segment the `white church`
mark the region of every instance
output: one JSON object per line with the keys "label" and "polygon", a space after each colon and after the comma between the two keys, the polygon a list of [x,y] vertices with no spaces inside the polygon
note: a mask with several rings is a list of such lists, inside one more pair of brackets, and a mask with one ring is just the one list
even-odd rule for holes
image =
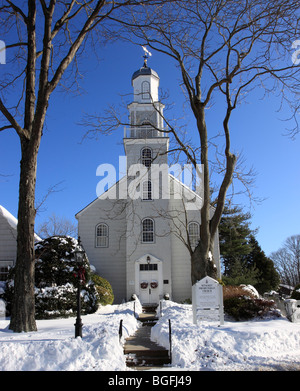
{"label": "white church", "polygon": [[[124,146],[127,166],[123,177],[95,200],[76,214],[79,235],[90,262],[96,269],[98,274],[107,279],[112,286],[116,303],[129,300],[134,293],[138,296],[142,304],[158,303],[161,298],[168,297],[174,301],[181,302],[192,297],[190,249],[194,249],[199,240],[200,224],[201,196],[180,180],[181,172],[168,166],[168,158],[169,138],[164,127],[163,114],[164,105],[158,99],[159,75],[147,65],[147,58],[145,57],[144,65],[132,75],[133,102],[128,105],[130,126],[124,130]],[[214,260],[220,277],[219,245],[217,237],[214,247]]]}

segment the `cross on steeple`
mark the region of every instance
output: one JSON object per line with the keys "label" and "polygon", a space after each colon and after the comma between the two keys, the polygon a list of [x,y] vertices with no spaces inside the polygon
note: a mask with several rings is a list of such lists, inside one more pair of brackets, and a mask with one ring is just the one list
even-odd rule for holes
{"label": "cross on steeple", "polygon": [[144,51],[144,57],[143,55],[144,61],[144,67],[147,67],[147,61],[150,56],[152,56],[152,53],[148,51],[146,47],[144,46],[142,46],[142,48]]}

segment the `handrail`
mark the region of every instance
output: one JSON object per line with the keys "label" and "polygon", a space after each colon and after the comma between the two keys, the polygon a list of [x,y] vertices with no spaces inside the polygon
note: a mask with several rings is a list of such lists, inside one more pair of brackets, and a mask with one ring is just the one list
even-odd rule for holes
{"label": "handrail", "polygon": [[167,131],[167,128],[163,128],[159,130],[151,126],[132,126],[128,127],[124,127],[124,138],[159,138],[166,137],[165,132],[166,129]]}
{"label": "handrail", "polygon": [[172,338],[171,323],[171,319],[168,319],[169,325],[169,351],[170,363],[172,363]]}
{"label": "handrail", "polygon": [[123,324],[123,320],[121,318],[119,328],[119,341],[121,341],[122,335]]}

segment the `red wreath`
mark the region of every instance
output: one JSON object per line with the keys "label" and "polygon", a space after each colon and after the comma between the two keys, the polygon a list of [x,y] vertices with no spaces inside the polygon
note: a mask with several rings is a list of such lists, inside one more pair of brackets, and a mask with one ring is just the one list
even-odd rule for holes
{"label": "red wreath", "polygon": [[79,265],[78,272],[78,273],[73,272],[74,277],[79,279],[79,281],[81,284],[85,284],[85,271],[84,267],[80,266]]}
{"label": "red wreath", "polygon": [[148,282],[144,281],[142,283],[141,281],[140,287],[143,289],[147,289],[148,285]]}
{"label": "red wreath", "polygon": [[150,284],[150,285],[152,289],[156,289],[158,286],[158,282],[156,281],[152,281]]}

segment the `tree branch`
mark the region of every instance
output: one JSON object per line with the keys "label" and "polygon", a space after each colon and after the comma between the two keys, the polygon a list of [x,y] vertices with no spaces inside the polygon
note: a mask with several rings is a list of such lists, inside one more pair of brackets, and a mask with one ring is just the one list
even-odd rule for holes
{"label": "tree branch", "polygon": [[22,16],[23,19],[26,25],[28,23],[28,19],[22,10],[11,1],[10,0],[6,0],[11,7],[14,11],[16,13],[17,13]]}
{"label": "tree branch", "polygon": [[10,113],[5,106],[1,98],[0,99],[0,110],[10,124],[10,126],[6,126],[0,129],[2,130],[10,128],[14,128],[19,136],[20,137],[24,137],[27,139],[31,138],[30,137],[30,133],[27,130],[22,128],[17,122],[15,119]]}
{"label": "tree branch", "polygon": [[11,125],[8,125],[1,127],[0,130],[1,131],[8,129],[13,129],[13,126]]}
{"label": "tree branch", "polygon": [[73,59],[77,51],[85,38],[87,33],[89,32],[97,17],[102,7],[104,6],[105,2],[104,0],[99,0],[92,13],[88,18],[73,44],[71,46],[68,53],[60,63],[52,79],[48,84],[48,93],[50,94],[55,89],[59,82],[64,72]]}

